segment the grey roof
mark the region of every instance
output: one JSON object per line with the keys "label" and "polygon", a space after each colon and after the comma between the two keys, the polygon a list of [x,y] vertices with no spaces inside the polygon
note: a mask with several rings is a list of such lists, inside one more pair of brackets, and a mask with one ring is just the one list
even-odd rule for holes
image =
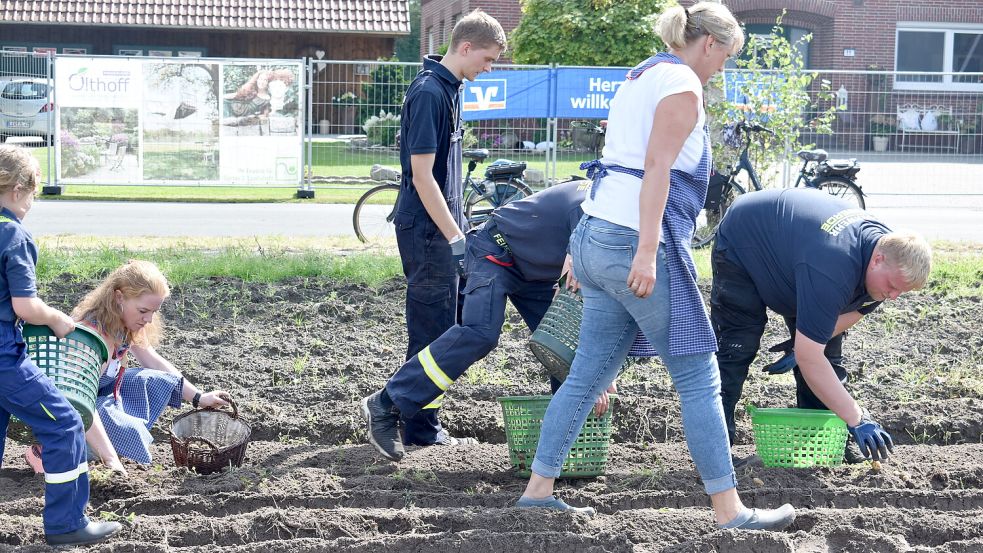
{"label": "grey roof", "polygon": [[69,25],[104,25],[138,27],[171,27],[244,30],[274,30],[304,32],[353,32],[395,34],[407,34],[410,30],[408,0],[0,0],[0,20],[4,23],[60,24]]}

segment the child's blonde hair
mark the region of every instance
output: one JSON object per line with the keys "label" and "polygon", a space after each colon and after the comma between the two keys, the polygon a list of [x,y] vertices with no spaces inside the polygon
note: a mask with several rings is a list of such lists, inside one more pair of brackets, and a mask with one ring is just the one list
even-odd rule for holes
{"label": "child's blonde hair", "polygon": [[156,314],[151,322],[144,326],[137,334],[133,334],[124,326],[120,307],[115,298],[115,293],[118,289],[125,299],[137,298],[147,293],[153,293],[165,298],[169,296],[170,291],[166,278],[155,264],[142,260],[131,260],[115,270],[95,289],[87,295],[72,311],[72,317],[76,320],[85,323],[94,318],[101,326],[101,330],[113,338],[121,337],[130,345],[158,346],[163,327],[160,315]]}
{"label": "child's blonde hair", "polygon": [[38,161],[24,148],[3,143],[0,147],[0,196],[13,190],[17,190],[32,193],[36,190],[38,183],[37,173],[39,169]]}

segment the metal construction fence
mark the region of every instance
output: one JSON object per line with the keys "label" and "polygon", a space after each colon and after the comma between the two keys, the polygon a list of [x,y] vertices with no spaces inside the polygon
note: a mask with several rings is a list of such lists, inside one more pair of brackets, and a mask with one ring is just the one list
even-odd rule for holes
{"label": "metal construction fence", "polygon": [[[827,149],[832,157],[854,157],[861,161],[860,182],[875,204],[950,204],[954,195],[983,205],[983,124],[983,73],[905,73],[878,71],[815,71],[814,89],[823,81],[833,93],[832,99],[817,101],[817,112],[834,103],[839,107],[829,135],[809,131],[808,120],[814,113],[803,113],[803,142]],[[544,186],[580,172],[579,164],[600,156],[604,138],[601,126],[611,99],[626,74],[626,68],[502,65],[464,85],[462,109],[466,127],[465,146],[491,150],[489,162],[499,158],[528,163],[527,180],[534,186]],[[305,59],[304,91],[298,95],[304,169],[300,187],[307,190],[337,188],[365,189],[371,184],[370,169],[375,164],[399,167],[397,139],[401,106],[406,89],[420,69],[420,64],[379,61],[330,61]],[[0,137],[17,136],[20,123],[7,116],[9,105],[24,90],[12,85],[18,77],[31,77],[47,84],[45,110],[58,101],[58,82],[54,77],[55,56],[49,53],[3,52],[0,58]],[[748,84],[747,74],[739,70],[726,70],[723,79],[726,97],[733,101],[736,94],[726,89]],[[796,166],[773,170],[775,185],[796,175]],[[223,162],[248,164],[234,157],[250,154],[223,150]],[[49,113],[46,132],[38,133],[41,139],[55,135],[54,121]],[[234,184],[213,179],[195,182],[200,186]],[[279,183],[251,181],[250,185],[275,186]],[[50,142],[48,160],[56,158]],[[153,108],[144,101],[143,112]]]}

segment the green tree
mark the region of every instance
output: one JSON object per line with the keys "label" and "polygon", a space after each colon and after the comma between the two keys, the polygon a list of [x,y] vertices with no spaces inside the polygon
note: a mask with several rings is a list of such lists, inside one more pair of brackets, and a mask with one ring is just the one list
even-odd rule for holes
{"label": "green tree", "polygon": [[669,5],[676,5],[673,0],[522,0],[523,17],[519,25],[511,32],[510,45],[515,63],[608,66],[632,66],[665,47],[654,31],[655,18]]}
{"label": "green tree", "polygon": [[396,39],[394,47],[395,60],[406,62],[419,62],[421,57],[420,54],[420,29],[421,21],[419,0],[410,0],[409,7],[410,34]]}
{"label": "green tree", "polygon": [[419,69],[417,66],[408,67],[400,65],[381,64],[372,69],[370,81],[361,86],[361,97],[357,100],[358,106],[357,120],[361,125],[374,116],[379,116],[380,111],[400,115],[403,99],[409,86]]}
{"label": "green tree", "polygon": [[721,170],[736,162],[737,150],[728,148],[719,137],[723,126],[741,119],[760,122],[776,134],[761,136],[761,147],[751,147],[752,160],[760,176],[766,179],[777,176],[775,166],[785,161],[794,162],[796,151],[815,145],[802,143],[804,132],[830,134],[837,109],[829,81],[823,80],[816,81],[818,73],[804,70],[805,64],[799,45],[812,39],[811,33],[793,43],[784,37],[780,15],[770,35],[752,35],[745,46],[744,53],[736,62],[740,71],[729,71],[728,77],[737,89],[735,102],[727,101],[722,92],[724,74],[718,74],[708,87],[708,114],[711,126],[714,165]]}

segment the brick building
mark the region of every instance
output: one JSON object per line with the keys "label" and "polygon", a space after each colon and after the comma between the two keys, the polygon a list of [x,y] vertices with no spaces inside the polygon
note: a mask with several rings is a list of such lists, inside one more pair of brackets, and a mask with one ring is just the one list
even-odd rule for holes
{"label": "brick building", "polygon": [[890,137],[893,148],[903,136],[902,112],[910,111],[909,106],[932,106],[933,112],[949,119],[938,123],[938,132],[916,133],[914,145],[937,149],[955,148],[974,153],[982,148],[980,130],[983,125],[983,80],[977,73],[983,72],[983,2],[976,0],[927,0],[915,3],[903,0],[730,0],[727,4],[750,33],[768,33],[778,15],[785,9],[783,24],[786,37],[794,40],[809,32],[814,35],[804,52],[808,68],[820,70],[864,71],[930,72],[936,75],[836,73],[823,75],[831,81],[833,88],[849,92],[849,111],[859,116],[838,118],[834,146],[856,149],[869,146],[874,122],[880,117],[879,128],[899,126]]}
{"label": "brick building", "polygon": [[[814,38],[801,48],[808,69],[858,72],[824,74],[832,83],[833,89],[849,92],[849,108],[856,117],[841,117],[835,140],[842,143],[831,145],[854,149],[869,146],[871,119],[876,115],[888,120],[900,115],[905,105],[942,106],[940,113],[960,122],[959,135],[971,134],[976,149],[983,150],[983,80],[977,73],[983,72],[983,0],[925,0],[918,2],[907,0],[724,0],[750,34],[769,34],[778,16],[784,11],[783,28],[786,38],[793,42],[810,32]],[[454,24],[462,15],[481,7],[500,21],[507,32],[511,32],[521,20],[520,0],[421,0],[421,54],[434,52],[447,43]],[[863,74],[871,70],[888,71],[932,72],[938,75],[909,75]],[[696,0],[682,0],[683,5],[692,5]]]}
{"label": "brick building", "polygon": [[[807,33],[814,34],[805,51],[808,68],[839,70],[866,70],[873,66],[883,70],[916,71],[983,71],[983,44],[977,45],[983,37],[983,0],[927,0],[916,3],[905,0],[730,0],[725,2],[751,33],[769,33],[777,17],[786,9],[783,25],[787,37],[793,41]],[[421,0],[421,54],[434,52],[448,42],[451,30],[459,17],[479,7],[498,19],[508,34],[517,26],[522,17],[519,0]],[[952,79],[948,78],[937,84],[952,84]],[[684,4],[693,5],[693,0],[684,0]]]}
{"label": "brick building", "polygon": [[[439,51],[440,47],[449,42],[451,31],[458,20],[465,15],[476,9],[481,9],[498,20],[507,34],[517,27],[522,17],[519,0],[421,0],[421,56]],[[508,52],[502,58],[507,61]]]}

